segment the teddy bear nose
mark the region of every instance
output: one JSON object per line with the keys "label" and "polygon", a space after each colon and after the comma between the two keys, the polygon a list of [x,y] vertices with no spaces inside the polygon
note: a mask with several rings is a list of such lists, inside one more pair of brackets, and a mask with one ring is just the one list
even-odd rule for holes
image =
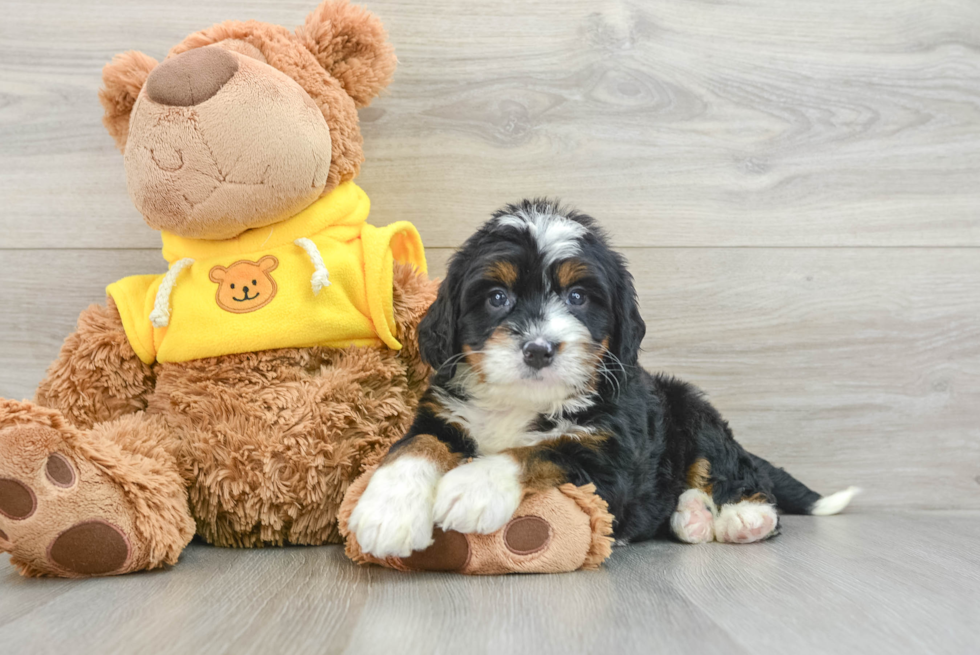
{"label": "teddy bear nose", "polygon": [[152,101],[169,106],[191,106],[199,104],[215,95],[238,70],[239,62],[235,55],[222,48],[212,46],[193,49],[170,58],[155,67],[146,80],[147,95]]}

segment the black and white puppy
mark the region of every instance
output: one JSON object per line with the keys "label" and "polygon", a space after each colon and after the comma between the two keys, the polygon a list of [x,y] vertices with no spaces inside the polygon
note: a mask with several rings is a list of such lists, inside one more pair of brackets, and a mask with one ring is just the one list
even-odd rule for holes
{"label": "black and white puppy", "polygon": [[695,387],[663,375],[651,375],[638,366],[638,354],[645,331],[633,283],[622,256],[612,251],[592,218],[546,201],[525,201],[497,212],[451,259],[448,274],[418,331],[422,356],[435,370],[409,433],[393,446],[353,511],[349,524],[362,549],[378,557],[406,556],[433,543],[433,526],[468,533],[492,533],[507,524],[526,491],[567,483],[593,483],[614,516],[614,537],[621,543],[672,535],[684,542],[718,541],[744,543],[765,539],[777,532],[777,512],[830,515],[843,509],[857,490],[853,488],[824,497],[737,444],[727,423]]}

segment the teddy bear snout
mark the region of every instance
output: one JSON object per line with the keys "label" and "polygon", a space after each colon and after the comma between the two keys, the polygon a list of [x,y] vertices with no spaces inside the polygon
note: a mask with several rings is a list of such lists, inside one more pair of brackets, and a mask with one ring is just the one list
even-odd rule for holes
{"label": "teddy bear snout", "polygon": [[199,104],[214,96],[238,70],[239,62],[237,56],[220,47],[209,46],[190,50],[170,58],[154,68],[146,80],[146,91],[150,100],[160,104],[172,106],[191,106]]}

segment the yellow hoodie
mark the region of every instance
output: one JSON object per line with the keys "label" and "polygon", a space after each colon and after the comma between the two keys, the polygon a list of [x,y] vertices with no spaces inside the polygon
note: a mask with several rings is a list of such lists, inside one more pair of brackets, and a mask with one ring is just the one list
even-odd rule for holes
{"label": "yellow hoodie", "polygon": [[424,249],[416,228],[404,220],[380,229],[366,223],[370,205],[367,195],[352,182],[345,183],[292,218],[268,227],[251,229],[232,239],[217,241],[187,239],[163,231],[163,256],[171,266],[168,274],[130,276],[106,287],[117,306],[130,344],[143,362],[179,362],[215,356],[287,347],[387,346],[399,350],[393,311],[392,282],[394,260],[410,263],[426,273]]}

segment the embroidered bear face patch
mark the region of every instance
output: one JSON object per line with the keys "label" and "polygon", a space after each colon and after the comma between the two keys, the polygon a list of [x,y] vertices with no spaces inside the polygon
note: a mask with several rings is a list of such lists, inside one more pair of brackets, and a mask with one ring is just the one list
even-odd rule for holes
{"label": "embroidered bear face patch", "polygon": [[219,285],[215,296],[217,305],[227,311],[235,313],[248,313],[259,309],[269,303],[277,294],[277,283],[270,273],[278,267],[278,258],[268,254],[256,262],[241,260],[234,263],[227,268],[219,265],[214,266],[209,273],[209,279]]}

